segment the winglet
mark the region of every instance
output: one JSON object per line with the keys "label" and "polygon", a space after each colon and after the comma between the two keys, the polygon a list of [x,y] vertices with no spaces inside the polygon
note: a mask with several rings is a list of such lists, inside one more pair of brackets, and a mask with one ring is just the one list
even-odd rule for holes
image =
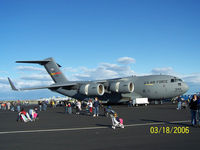
{"label": "winglet", "polygon": [[8,80],[12,89],[12,90],[17,91],[19,90],[14,86],[14,85],[12,81],[11,81],[9,77],[8,76]]}

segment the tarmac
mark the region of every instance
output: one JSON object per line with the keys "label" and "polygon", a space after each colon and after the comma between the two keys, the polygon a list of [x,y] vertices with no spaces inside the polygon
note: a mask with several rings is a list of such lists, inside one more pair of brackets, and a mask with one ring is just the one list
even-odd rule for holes
{"label": "tarmac", "polygon": [[111,127],[111,118],[100,115],[99,117],[94,117],[84,114],[78,115],[74,114],[70,115],[64,113],[64,108],[60,107],[54,108],[50,108],[45,112],[39,112],[40,117],[38,121],[28,123],[16,122],[17,113],[8,111],[0,111],[0,150],[13,150],[11,149],[20,150],[65,150],[114,150],[153,149],[168,149],[180,149],[182,150],[195,148],[199,148],[200,138],[200,128],[190,126],[190,110],[188,109],[176,110],[177,105],[171,104],[164,104],[162,105],[154,105],[134,107],[128,107],[124,105],[111,106],[124,121],[125,127],[124,129],[118,128],[114,130]]}

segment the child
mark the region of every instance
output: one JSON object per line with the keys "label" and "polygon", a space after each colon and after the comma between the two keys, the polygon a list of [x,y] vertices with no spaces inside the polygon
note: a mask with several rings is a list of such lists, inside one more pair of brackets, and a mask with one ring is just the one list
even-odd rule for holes
{"label": "child", "polygon": [[87,104],[89,111],[89,112],[91,115],[93,111],[92,107],[93,109],[93,105],[92,100],[89,100]]}
{"label": "child", "polygon": [[18,113],[17,121],[20,120],[26,122],[31,121],[29,114],[22,108],[19,114]]}
{"label": "child", "polygon": [[123,121],[123,119],[118,117],[117,114],[117,113],[112,114],[111,112],[110,116],[112,120],[112,128],[115,129],[117,127],[124,128]]}

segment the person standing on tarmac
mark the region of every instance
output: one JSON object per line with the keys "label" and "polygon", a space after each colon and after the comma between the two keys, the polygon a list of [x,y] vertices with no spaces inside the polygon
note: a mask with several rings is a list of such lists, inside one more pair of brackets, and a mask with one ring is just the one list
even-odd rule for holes
{"label": "person standing on tarmac", "polygon": [[65,109],[65,113],[68,113],[68,105],[67,101],[64,105]]}
{"label": "person standing on tarmac", "polygon": [[182,101],[180,96],[179,95],[177,100],[178,102],[177,110],[180,110],[181,108],[182,102],[180,101]]}
{"label": "person standing on tarmac", "polygon": [[92,114],[93,104],[91,99],[90,99],[87,104],[87,106],[89,110],[89,114]]}
{"label": "person standing on tarmac", "polygon": [[68,114],[72,114],[72,110],[71,103],[68,102],[67,106],[68,108]]}
{"label": "person standing on tarmac", "polygon": [[82,110],[81,107],[81,102],[78,100],[76,103],[76,105],[77,109],[76,107],[77,111],[76,114],[80,114],[81,110]]}
{"label": "person standing on tarmac", "polygon": [[40,101],[38,101],[39,110],[42,111],[42,102]]}
{"label": "person standing on tarmac", "polygon": [[21,107],[20,106],[20,102],[18,102],[17,105],[17,112],[20,112]]}
{"label": "person standing on tarmac", "polygon": [[198,95],[194,94],[189,104],[191,111],[191,120],[192,126],[196,126],[197,124],[197,108],[198,110],[197,103],[198,105],[197,101],[198,103],[197,96]]}
{"label": "person standing on tarmac", "polygon": [[95,117],[99,115],[99,106],[100,104],[97,97],[96,97],[93,105],[94,107],[94,113],[93,117]]}
{"label": "person standing on tarmac", "polygon": [[200,95],[198,95],[198,96],[197,100],[198,98],[197,102],[198,114],[198,125],[200,128]]}

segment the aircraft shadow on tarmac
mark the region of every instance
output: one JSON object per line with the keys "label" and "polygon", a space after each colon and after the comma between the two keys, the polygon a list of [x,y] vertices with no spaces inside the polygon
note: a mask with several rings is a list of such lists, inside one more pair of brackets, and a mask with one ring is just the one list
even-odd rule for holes
{"label": "aircraft shadow on tarmac", "polygon": [[143,121],[151,123],[153,122],[154,123],[163,123],[169,125],[175,125],[186,126],[190,126],[188,127],[192,126],[192,125],[184,123],[175,123],[167,121],[159,120],[155,120],[145,119],[141,119],[141,121]]}
{"label": "aircraft shadow on tarmac", "polygon": [[[74,115],[87,116],[91,116],[93,115],[85,111],[81,111],[79,114],[75,114],[77,113],[73,111],[72,114],[69,115]],[[55,113],[59,114],[63,114],[64,115],[69,114],[63,111],[58,111]],[[99,117],[105,117],[105,115],[101,114],[99,114]]]}

